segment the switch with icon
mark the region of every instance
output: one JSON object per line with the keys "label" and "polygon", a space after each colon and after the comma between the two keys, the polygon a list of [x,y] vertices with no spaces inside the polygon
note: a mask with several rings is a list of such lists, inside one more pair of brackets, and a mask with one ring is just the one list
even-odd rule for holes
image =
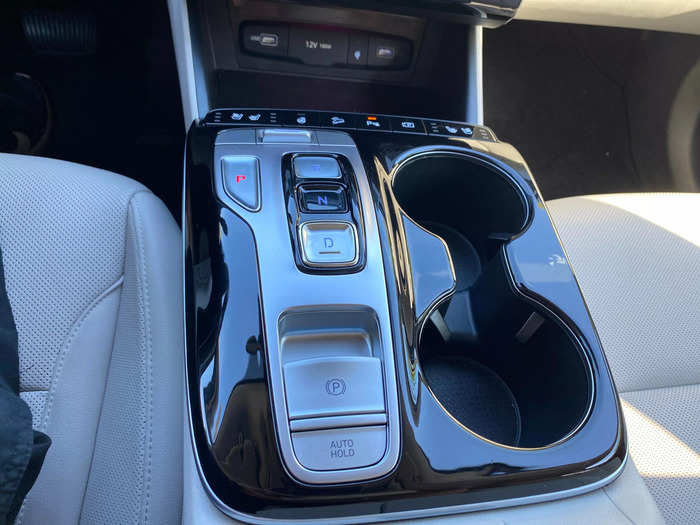
{"label": "switch with icon", "polygon": [[367,56],[368,52],[369,40],[368,35],[359,33],[350,35],[347,61],[348,65],[355,66],[366,66],[368,62]]}

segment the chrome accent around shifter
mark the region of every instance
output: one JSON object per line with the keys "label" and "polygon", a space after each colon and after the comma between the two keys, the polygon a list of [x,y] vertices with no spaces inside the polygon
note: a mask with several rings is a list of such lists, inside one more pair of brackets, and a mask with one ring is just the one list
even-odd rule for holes
{"label": "chrome accent around shifter", "polygon": [[[218,198],[248,223],[256,239],[271,399],[278,442],[283,462],[291,476],[301,482],[312,484],[334,484],[374,479],[390,473],[398,463],[400,447],[400,431],[396,371],[383,259],[377,222],[370,188],[359,153],[350,136],[343,132],[311,131],[312,141],[305,144],[217,142],[214,152],[215,186]],[[357,272],[329,274],[303,272],[296,266],[286,213],[286,203],[283,182],[283,158],[289,155],[323,158],[339,156],[347,160],[355,177],[363,220],[362,224],[352,225],[357,250],[357,235],[364,235],[364,266]],[[361,404],[361,412],[343,411],[332,413],[307,414],[295,420],[295,429],[292,433],[284,375],[285,367],[298,361],[322,357],[335,358],[360,357],[347,362],[380,360],[380,379],[375,372],[364,378],[382,391],[383,403]],[[232,155],[257,157],[260,162],[260,186],[262,207],[256,212],[251,212],[231,198],[225,190],[221,170],[221,158]],[[341,365],[317,390],[329,388],[318,395],[337,394],[342,389],[343,369]],[[353,417],[367,419],[363,427],[352,422]],[[313,449],[322,445],[331,447],[326,451]]]}

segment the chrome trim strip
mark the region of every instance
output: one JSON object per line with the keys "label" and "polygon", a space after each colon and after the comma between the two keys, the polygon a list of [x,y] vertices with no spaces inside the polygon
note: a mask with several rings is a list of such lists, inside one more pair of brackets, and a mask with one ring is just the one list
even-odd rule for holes
{"label": "chrome trim strip", "polygon": [[479,125],[484,125],[483,98],[483,28],[477,24],[468,28],[468,50],[466,107],[466,121]]}
{"label": "chrome trim strip", "polygon": [[199,118],[194,62],[187,4],[186,0],[168,0],[167,2],[170,19],[182,101],[185,127],[187,130],[192,122]]}
{"label": "chrome trim strip", "polygon": [[[361,158],[355,144],[346,146],[315,144],[219,144],[214,147],[214,187],[218,197],[251,227],[256,238],[264,330],[266,340],[270,393],[279,447],[284,465],[292,477],[304,483],[315,484],[334,484],[368,480],[384,476],[396,467],[400,452],[400,423],[395,360],[382,252],[371,191]],[[361,468],[331,471],[313,471],[300,464],[293,451],[284,383],[279,321],[284,313],[296,309],[326,311],[341,311],[358,309],[371,310],[378,323],[380,342],[377,356],[382,358],[386,407],[388,419],[388,436],[386,454],[377,464]],[[282,162],[283,156],[296,154],[343,155],[351,164],[356,180],[362,213],[365,243],[365,266],[358,272],[349,274],[325,275],[303,273],[296,266],[290,240],[283,183]],[[224,190],[220,159],[227,155],[256,156],[260,161],[261,199],[264,204],[258,212],[249,212],[229,197]],[[350,136],[338,130],[326,134],[343,135],[350,142]]]}

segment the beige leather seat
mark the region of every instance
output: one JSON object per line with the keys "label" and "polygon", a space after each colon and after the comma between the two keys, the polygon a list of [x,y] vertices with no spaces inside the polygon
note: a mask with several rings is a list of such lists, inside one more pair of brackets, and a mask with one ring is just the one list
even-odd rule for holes
{"label": "beige leather seat", "polygon": [[182,490],[182,369],[183,365],[181,247],[179,228],[164,205],[141,184],[112,173],[65,162],[33,157],[0,154],[0,245],[3,251],[7,288],[19,336],[21,397],[31,406],[34,427],[48,434],[53,441],[41,472],[17,518],[19,524],[174,524],[180,521]]}
{"label": "beige leather seat", "polygon": [[668,523],[700,524],[700,194],[620,194],[569,198],[548,202],[549,209],[586,300],[607,356],[622,402],[628,431],[631,456]]}

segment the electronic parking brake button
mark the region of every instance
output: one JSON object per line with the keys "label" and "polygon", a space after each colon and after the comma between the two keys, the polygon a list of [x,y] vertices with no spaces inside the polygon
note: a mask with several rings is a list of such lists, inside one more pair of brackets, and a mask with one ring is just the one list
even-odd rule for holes
{"label": "electronic parking brake button", "polygon": [[376,357],[341,356],[307,359],[284,364],[285,391],[287,399],[288,415],[291,420],[319,417],[369,413],[381,413],[385,411],[382,375],[380,360]]}
{"label": "electronic parking brake button", "polygon": [[311,470],[324,471],[357,468],[365,467],[379,462],[384,455],[386,447],[386,426],[375,426],[373,427],[364,427],[337,429],[292,433],[292,441],[295,455],[300,464]]}

